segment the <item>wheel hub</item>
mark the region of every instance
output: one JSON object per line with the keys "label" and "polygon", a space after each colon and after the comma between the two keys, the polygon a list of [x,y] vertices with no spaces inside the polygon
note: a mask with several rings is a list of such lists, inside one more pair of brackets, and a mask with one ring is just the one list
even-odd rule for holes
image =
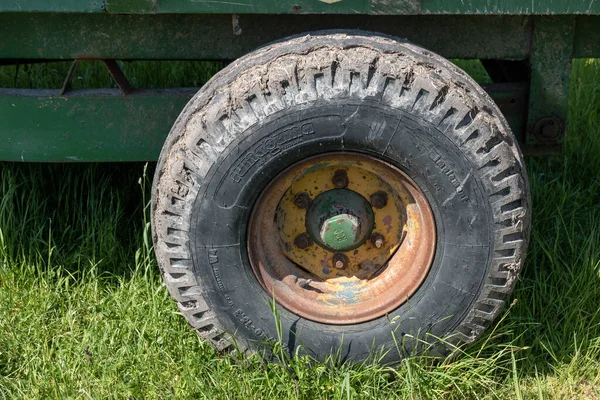
{"label": "wheel hub", "polygon": [[286,308],[310,320],[333,324],[349,324],[367,321],[381,316],[397,307],[416,291],[428,272],[435,248],[435,231],[432,212],[420,189],[403,173],[393,166],[368,156],[344,153],[334,153],[311,158],[292,166],[275,178],[259,198],[251,216],[248,233],[248,252],[253,271],[267,292]]}
{"label": "wheel hub", "polygon": [[345,189],[333,189],[317,196],[306,213],[306,228],[308,233],[317,244],[332,251],[349,251],[361,245],[369,236],[373,227],[373,212],[367,200],[359,194],[353,191]]}

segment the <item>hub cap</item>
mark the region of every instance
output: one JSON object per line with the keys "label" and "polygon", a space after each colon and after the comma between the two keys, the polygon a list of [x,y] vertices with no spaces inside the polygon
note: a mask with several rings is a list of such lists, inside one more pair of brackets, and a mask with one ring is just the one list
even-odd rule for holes
{"label": "hub cap", "polygon": [[251,216],[248,233],[248,252],[253,271],[267,292],[286,308],[310,320],[332,324],[349,324],[363,322],[379,317],[401,305],[416,291],[426,276],[433,259],[435,247],[435,230],[432,212],[422,192],[403,172],[388,164],[368,156],[344,153],[332,153],[308,159],[292,166],[275,178],[259,198]]}
{"label": "hub cap", "polygon": [[349,251],[361,245],[371,233],[373,225],[373,213],[370,205],[361,195],[353,191],[345,189],[333,189],[325,192],[317,196],[306,213],[306,229],[311,238],[321,246],[333,251]]}

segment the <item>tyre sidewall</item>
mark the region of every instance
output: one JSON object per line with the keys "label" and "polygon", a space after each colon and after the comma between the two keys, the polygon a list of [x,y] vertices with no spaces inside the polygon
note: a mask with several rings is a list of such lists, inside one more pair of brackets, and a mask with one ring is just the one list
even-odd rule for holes
{"label": "tyre sidewall", "polygon": [[[281,339],[291,352],[300,344],[310,354],[322,360],[331,349],[340,349],[343,358],[363,359],[375,348],[389,349],[396,346],[409,353],[415,350],[415,340],[408,337],[446,337],[462,321],[481,290],[491,263],[492,238],[489,225],[493,223],[492,210],[478,171],[465,156],[463,151],[440,131],[419,116],[385,106],[375,101],[354,101],[347,100],[317,101],[271,115],[259,126],[251,128],[230,144],[210,170],[192,208],[190,239],[194,272],[205,284],[204,298],[216,312],[224,328],[242,341],[263,343]],[[352,325],[328,325],[307,320],[277,306],[282,330],[277,332],[271,299],[253,273],[247,255],[247,228],[253,205],[266,186],[281,172],[295,163],[313,155],[339,151],[361,153],[377,157],[398,167],[411,177],[424,193],[434,214],[437,234],[435,258],[429,273],[422,285],[409,300],[389,314],[364,323]]]}

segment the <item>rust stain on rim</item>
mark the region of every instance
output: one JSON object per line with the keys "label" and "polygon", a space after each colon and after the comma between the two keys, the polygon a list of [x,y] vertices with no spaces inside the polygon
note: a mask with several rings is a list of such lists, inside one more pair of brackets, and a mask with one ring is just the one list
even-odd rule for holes
{"label": "rust stain on rim", "polygon": [[[309,320],[330,324],[354,324],[368,321],[389,313],[405,302],[419,287],[429,271],[435,252],[436,233],[433,214],[423,193],[411,179],[396,167],[372,157],[353,153],[329,153],[304,160],[290,167],[275,178],[263,192],[252,211],[248,231],[247,249],[253,271],[269,295],[285,308]],[[349,264],[342,269],[331,268],[335,254],[311,241],[309,245],[299,250],[293,243],[295,235],[303,234],[306,210],[293,205],[298,192],[305,192],[310,183],[311,199],[336,187],[330,181],[327,185],[324,177],[334,176],[341,168],[348,171],[348,188],[366,198],[377,189],[385,191],[388,198],[385,208],[373,207],[374,220],[373,235],[385,235],[385,244],[378,248],[369,239],[356,249],[343,253]],[[365,178],[359,184],[357,177]]]}

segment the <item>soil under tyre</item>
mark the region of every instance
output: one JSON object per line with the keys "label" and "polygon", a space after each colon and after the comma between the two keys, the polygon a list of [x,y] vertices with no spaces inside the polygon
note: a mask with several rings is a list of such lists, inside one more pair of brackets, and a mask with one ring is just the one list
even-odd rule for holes
{"label": "soil under tyre", "polygon": [[283,342],[292,353],[299,345],[309,354],[321,359],[334,350],[344,359],[363,360],[377,347],[388,351],[383,361],[396,361],[406,352],[418,351],[413,336],[432,343],[441,336],[453,344],[469,343],[478,338],[501,312],[517,280],[526,252],[530,222],[530,200],[523,158],[503,116],[488,95],[465,73],[438,55],[396,38],[355,31],[311,33],[276,42],[237,60],[219,73],[187,104],[169,134],[161,154],[153,186],[152,223],[156,254],[167,288],[194,329],[220,351],[232,350],[232,335],[239,349],[255,349],[278,336],[269,297],[250,268],[247,250],[247,230],[253,206],[264,188],[287,167],[308,157],[331,152],[361,153],[376,157],[402,170],[421,188],[433,212],[437,237],[434,260],[422,285],[406,302],[385,316],[353,325],[331,325],[310,321],[279,307]]}

